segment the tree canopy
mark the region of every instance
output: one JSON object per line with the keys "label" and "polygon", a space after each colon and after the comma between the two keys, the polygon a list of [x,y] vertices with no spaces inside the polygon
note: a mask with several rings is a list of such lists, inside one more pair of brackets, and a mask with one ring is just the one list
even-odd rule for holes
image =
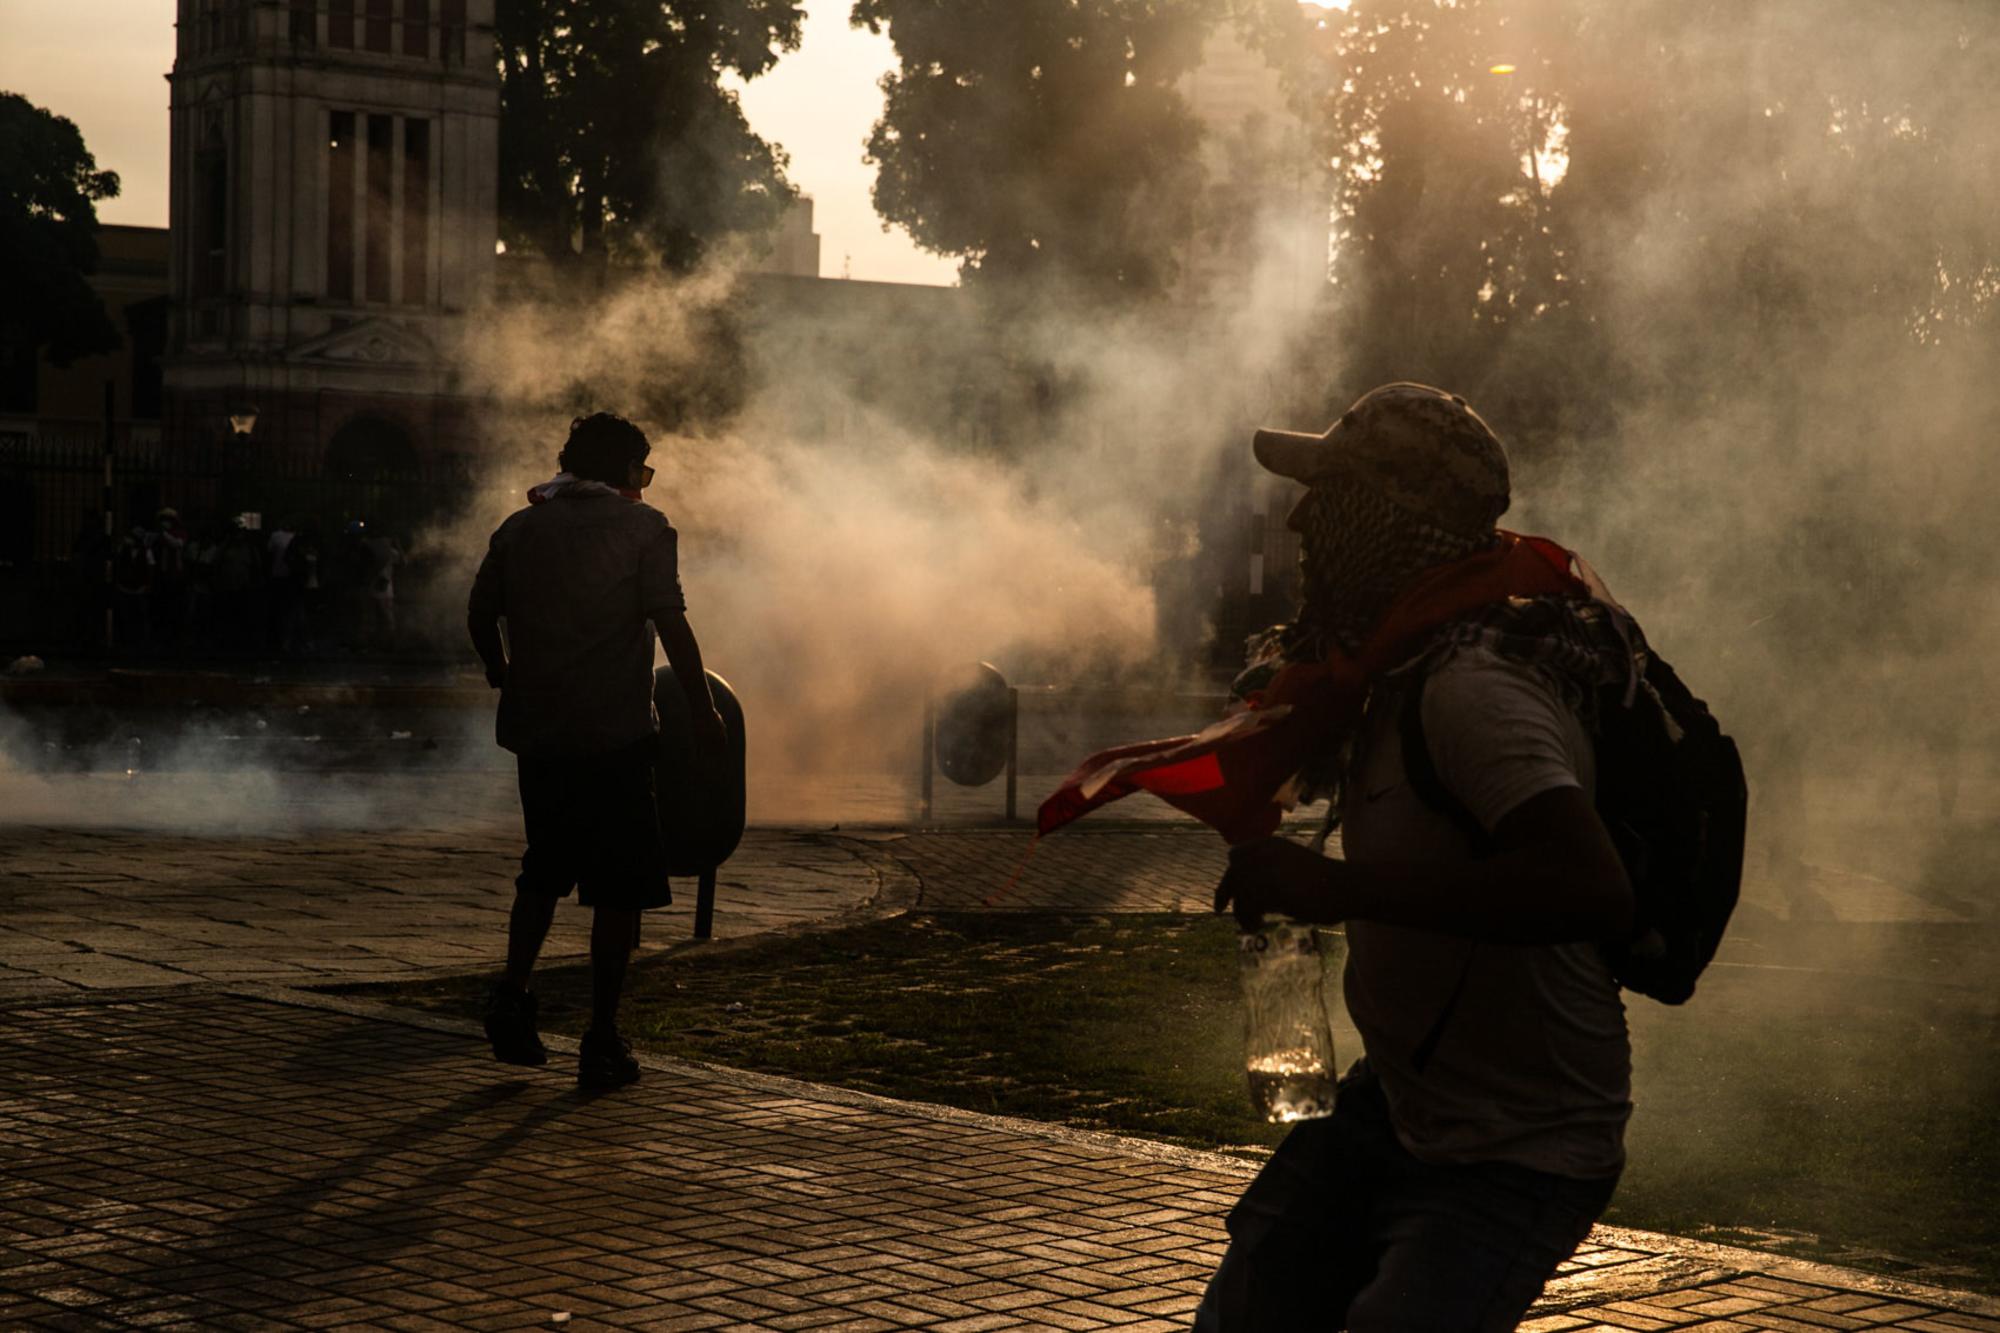
{"label": "tree canopy", "polygon": [[[1996,114],[1993,49],[2000,27],[1975,4],[1803,3],[1799,0],[1638,0],[1613,7],[1576,0],[1355,0],[1338,22],[1339,71],[1319,117],[1336,170],[1335,268],[1344,323],[1361,363],[1353,380],[1416,375],[1509,396],[1539,394],[1542,420],[1616,382],[1629,391],[1794,354],[1865,325],[1909,348],[1990,325],[2000,248],[1988,221],[1996,173],[1989,144]],[[1643,322],[1647,340],[1619,336]]]}
{"label": "tree canopy", "polygon": [[111,351],[121,340],[100,298],[87,282],[98,260],[96,202],[117,196],[121,184],[115,172],[99,170],[75,124],[12,93],[0,93],[0,338],[26,354],[44,353],[57,366],[67,366],[75,357]]}
{"label": "tree canopy", "polygon": [[1921,656],[1959,632],[1964,610],[1933,595],[1956,578],[1991,581],[1982,535],[2000,485],[1990,445],[2000,415],[2000,233],[1991,222],[2000,187],[2000,9],[1971,0],[1356,0],[1337,18],[1337,73],[1317,116],[1336,166],[1334,348],[1323,407],[1335,411],[1369,384],[1403,377],[1450,385],[1503,425],[1539,522],[1578,543],[1663,623],[1735,662],[1738,689],[1766,675],[1787,685],[1759,699],[1778,718],[1803,699],[1845,708],[1840,672],[1875,680],[1890,652]]}
{"label": "tree canopy", "polygon": [[972,0],[944,7],[932,0],[855,0],[852,22],[891,38],[899,66],[883,79],[886,106],[868,141],[868,160],[879,169],[873,193],[878,213],[934,253],[961,257],[966,276],[1015,284],[1054,281],[1080,293],[1103,295],[1156,293],[1171,281],[1177,249],[1186,238],[1201,171],[1195,155],[1200,131],[1176,85],[1197,60],[1208,29],[1231,8],[1221,0]]}
{"label": "tree canopy", "polygon": [[785,178],[785,154],[753,132],[722,76],[757,77],[799,44],[803,0],[500,0],[496,28],[502,79],[500,215],[503,240],[560,261],[644,254],[680,271],[692,268],[719,236],[762,229],[774,223],[795,194]]}

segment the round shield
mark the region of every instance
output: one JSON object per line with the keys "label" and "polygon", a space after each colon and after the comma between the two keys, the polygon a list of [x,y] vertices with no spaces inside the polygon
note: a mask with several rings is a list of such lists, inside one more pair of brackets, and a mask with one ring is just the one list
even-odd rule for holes
{"label": "round shield", "polygon": [[706,672],[711,695],[728,736],[720,754],[701,754],[695,746],[686,696],[670,667],[656,670],[654,696],[660,724],[656,765],[656,796],[669,875],[690,877],[716,870],[734,852],[744,832],[747,811],[744,727],[741,705],[728,683],[713,671]]}
{"label": "round shield", "polygon": [[984,662],[953,672],[942,682],[937,693],[934,738],[937,767],[947,779],[962,786],[979,786],[991,781],[1005,769],[1013,724],[1012,696],[1003,675],[992,665]]}

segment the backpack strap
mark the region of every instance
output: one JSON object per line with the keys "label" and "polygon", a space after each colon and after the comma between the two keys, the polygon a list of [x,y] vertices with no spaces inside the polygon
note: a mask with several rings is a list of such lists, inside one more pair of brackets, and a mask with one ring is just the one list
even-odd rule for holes
{"label": "backpack strap", "polygon": [[[1434,810],[1451,820],[1464,836],[1475,858],[1483,859],[1493,851],[1492,837],[1459,799],[1449,791],[1438,774],[1423,727],[1422,700],[1426,681],[1420,680],[1406,693],[1399,716],[1398,724],[1405,775],[1415,793]],[[1468,945],[1465,959],[1450,994],[1434,1022],[1413,1053],[1413,1067],[1419,1075],[1426,1069],[1461,999],[1478,946],[1476,940]]]}
{"label": "backpack strap", "polygon": [[1415,1073],[1421,1075],[1427,1067],[1461,999],[1478,946],[1475,940],[1468,945],[1465,959],[1448,999],[1424,1037],[1412,1053],[1412,1062]]}
{"label": "backpack strap", "polygon": [[1403,765],[1406,777],[1415,793],[1435,811],[1449,819],[1465,838],[1475,858],[1483,859],[1494,850],[1491,836],[1470,811],[1443,783],[1429,748],[1422,717],[1422,700],[1426,681],[1421,680],[1405,694],[1398,721]]}

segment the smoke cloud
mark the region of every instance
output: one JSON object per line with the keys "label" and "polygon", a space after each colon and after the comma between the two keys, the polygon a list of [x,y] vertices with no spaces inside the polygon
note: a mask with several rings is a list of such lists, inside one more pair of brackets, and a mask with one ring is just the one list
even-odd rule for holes
{"label": "smoke cloud", "polygon": [[377,716],[333,709],[334,717],[294,708],[230,713],[124,709],[114,717],[65,718],[68,706],[21,716],[0,708],[0,824],[31,827],[120,829],[222,838],[346,830],[454,826],[516,819],[510,776],[466,732],[475,724],[467,717]]}
{"label": "smoke cloud", "polygon": [[[1842,10],[1834,22],[1813,5],[1763,4],[1714,22],[1670,21],[1661,6],[1636,6],[1627,22],[1649,14],[1673,49],[1671,105],[1692,110],[1612,189],[1580,140],[1570,176],[1622,201],[1574,222],[1576,266],[1593,282],[1595,321],[1575,353],[1611,378],[1593,393],[1613,409],[1599,425],[1556,431],[1554,446],[1522,459],[1519,518],[1583,547],[1667,654],[1748,746],[1759,805],[1752,823],[1758,851],[1777,865],[1855,863],[1909,886],[1954,817],[1991,817],[1992,694],[1996,587],[1986,515],[2000,493],[1992,452],[2000,408],[1991,368],[2000,352],[2000,250],[1989,220],[2000,185],[1992,144],[2000,130],[2000,89],[1990,75],[2000,18],[1989,6],[1911,5]],[[1601,117],[1620,111],[1602,68],[1554,93]],[[1809,876],[1792,876],[1792,911],[1818,913]],[[1558,68],[1589,54],[1587,28],[1577,50],[1553,52]],[[1624,94],[1635,103],[1659,91],[1641,83]],[[1953,897],[1991,898],[1961,883]]]}
{"label": "smoke cloud", "polygon": [[[1278,273],[1296,254],[1281,250],[1225,307],[1123,313],[1053,306],[999,325],[968,291],[890,292],[847,283],[852,303],[806,312],[785,311],[786,289],[722,264],[686,280],[641,275],[585,302],[556,292],[503,307],[465,350],[470,383],[496,400],[491,486],[476,511],[430,540],[470,563],[527,486],[548,476],[571,414],[603,408],[629,414],[650,430],[658,478],[647,495],[677,526],[691,617],[710,666],[731,681],[745,701],[753,767],[768,772],[909,770],[926,687],[957,664],[992,660],[1017,684],[1141,682],[1162,690],[1188,674],[1188,644],[1162,642],[1162,595],[1185,600],[1203,490],[1273,397],[1272,380],[1312,307]],[[664,380],[736,378],[697,397],[738,404],[723,424],[674,431],[648,410]],[[915,340],[879,320],[932,320]]]}

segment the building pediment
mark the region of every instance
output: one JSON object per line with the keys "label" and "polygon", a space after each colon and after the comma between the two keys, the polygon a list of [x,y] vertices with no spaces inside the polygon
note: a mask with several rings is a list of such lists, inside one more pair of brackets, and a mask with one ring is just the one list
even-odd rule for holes
{"label": "building pediment", "polygon": [[369,318],[291,346],[286,352],[286,360],[370,367],[431,368],[441,359],[433,343],[421,333],[386,319]]}

